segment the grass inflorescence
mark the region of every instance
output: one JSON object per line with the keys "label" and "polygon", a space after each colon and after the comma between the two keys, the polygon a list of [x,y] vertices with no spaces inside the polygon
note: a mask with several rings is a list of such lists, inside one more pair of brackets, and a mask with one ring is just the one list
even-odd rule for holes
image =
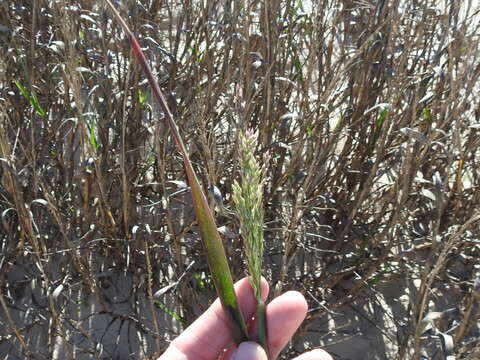
{"label": "grass inflorescence", "polygon": [[256,137],[251,133],[240,133],[238,142],[240,183],[235,180],[232,187],[236,213],[240,222],[240,228],[243,241],[247,264],[252,286],[257,303],[257,319],[259,342],[268,352],[267,345],[265,306],[262,296],[261,289],[262,262],[263,258],[264,242],[263,229],[264,225],[263,204],[263,189],[262,170],[254,155],[255,149]]}

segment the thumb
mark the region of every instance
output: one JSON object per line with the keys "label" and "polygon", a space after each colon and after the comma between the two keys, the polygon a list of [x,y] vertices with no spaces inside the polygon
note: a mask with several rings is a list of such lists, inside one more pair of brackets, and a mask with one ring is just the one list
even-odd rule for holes
{"label": "thumb", "polygon": [[263,348],[256,342],[248,341],[241,343],[238,347],[234,352],[230,360],[268,360],[267,356]]}

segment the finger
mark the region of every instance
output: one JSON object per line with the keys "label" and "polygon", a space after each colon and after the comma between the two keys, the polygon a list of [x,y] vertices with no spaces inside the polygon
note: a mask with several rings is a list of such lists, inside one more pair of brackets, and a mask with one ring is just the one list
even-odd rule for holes
{"label": "finger", "polygon": [[[172,342],[166,351],[158,360],[182,360],[189,359],[208,360],[216,358],[229,344],[233,343],[228,321],[218,298],[208,309],[177,338]],[[256,303],[251,286],[248,278],[243,278],[234,285],[240,307],[245,319],[250,319],[256,311]],[[267,297],[269,289],[266,281],[262,278],[262,296]]]}
{"label": "finger", "polygon": [[333,360],[333,358],[325,351],[321,349],[316,349],[303,354],[299,356],[294,358],[293,360]]}
{"label": "finger", "polygon": [[304,319],[308,310],[308,306],[306,301],[302,294],[296,291],[289,291],[274,299],[271,303],[267,305],[266,311],[267,327],[267,334],[270,359],[276,359],[279,354],[291,338]]}
{"label": "finger", "polygon": [[231,360],[268,360],[265,351],[257,342],[248,341],[240,344],[236,350],[233,354]]}

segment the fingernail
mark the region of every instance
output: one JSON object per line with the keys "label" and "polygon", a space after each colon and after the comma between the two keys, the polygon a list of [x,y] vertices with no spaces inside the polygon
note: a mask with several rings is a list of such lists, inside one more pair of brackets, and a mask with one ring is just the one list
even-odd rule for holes
{"label": "fingernail", "polygon": [[264,350],[258,343],[248,341],[240,344],[233,354],[231,360],[268,360],[266,354]]}

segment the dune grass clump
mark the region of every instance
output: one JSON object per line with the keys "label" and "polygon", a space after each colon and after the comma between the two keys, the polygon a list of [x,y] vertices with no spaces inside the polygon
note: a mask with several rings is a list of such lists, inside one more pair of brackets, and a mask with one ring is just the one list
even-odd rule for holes
{"label": "dune grass clump", "polygon": [[[258,158],[263,168],[264,251],[262,271],[275,295],[288,288],[302,291],[311,306],[305,321],[279,359],[292,359],[308,348],[322,346],[338,358],[362,359],[358,341],[383,345],[369,349],[371,358],[405,359],[433,358],[444,350],[428,346],[432,336],[453,337],[453,353],[458,359],[479,358],[478,276],[480,205],[480,82],[480,2],[474,1],[330,1],[115,1],[115,5],[134,32],[172,113],[160,109],[131,47],[103,1],[78,0],[50,1],[0,1],[0,288],[0,357],[24,358],[34,354],[42,358],[117,358],[119,351],[135,359],[153,357],[163,352],[172,339],[192,323],[215,295],[214,279],[210,274],[191,194],[202,202],[202,194],[185,173],[194,174],[183,160],[166,121],[172,114],[200,184],[217,184],[227,208],[233,209],[233,182],[241,183],[238,151],[239,129],[255,132],[255,155],[270,153],[269,161]],[[244,275],[243,241],[237,241],[238,218],[219,213],[216,221],[222,230],[229,245],[225,250],[233,279]]]}

